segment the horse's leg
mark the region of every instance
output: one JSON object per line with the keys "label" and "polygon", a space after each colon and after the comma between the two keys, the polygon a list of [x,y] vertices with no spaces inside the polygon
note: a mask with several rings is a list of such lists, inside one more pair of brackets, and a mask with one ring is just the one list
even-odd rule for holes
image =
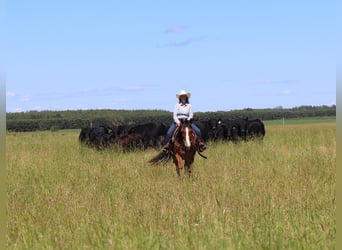
{"label": "horse's leg", "polygon": [[188,172],[189,177],[191,172],[189,163],[186,161],[185,160],[184,169],[187,174]]}
{"label": "horse's leg", "polygon": [[188,161],[186,161],[185,164],[185,169],[189,176],[190,177],[191,176],[192,168],[192,163],[191,163]]}
{"label": "horse's leg", "polygon": [[178,175],[178,177],[181,177],[181,171],[183,167],[183,161],[181,156],[177,154],[176,154],[174,158],[173,158],[175,166],[176,166],[176,171]]}
{"label": "horse's leg", "polygon": [[180,170],[176,164],[176,171],[179,178],[181,178],[181,174]]}
{"label": "horse's leg", "polygon": [[189,178],[192,172],[192,165],[194,161],[194,155],[191,155],[187,157],[185,161],[185,168],[189,176]]}

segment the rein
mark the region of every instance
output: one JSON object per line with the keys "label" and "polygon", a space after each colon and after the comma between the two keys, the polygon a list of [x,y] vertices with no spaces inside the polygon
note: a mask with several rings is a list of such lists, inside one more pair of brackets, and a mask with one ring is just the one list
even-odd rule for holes
{"label": "rein", "polygon": [[202,154],[198,149],[197,152],[202,158],[208,159],[207,158],[207,157]]}

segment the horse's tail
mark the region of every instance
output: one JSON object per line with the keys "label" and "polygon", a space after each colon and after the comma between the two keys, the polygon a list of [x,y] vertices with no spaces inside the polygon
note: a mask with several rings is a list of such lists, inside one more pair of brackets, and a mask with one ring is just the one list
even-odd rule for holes
{"label": "horse's tail", "polygon": [[151,165],[162,164],[160,163],[164,164],[168,162],[171,158],[171,152],[168,151],[166,152],[163,151],[161,152],[150,160],[147,162]]}

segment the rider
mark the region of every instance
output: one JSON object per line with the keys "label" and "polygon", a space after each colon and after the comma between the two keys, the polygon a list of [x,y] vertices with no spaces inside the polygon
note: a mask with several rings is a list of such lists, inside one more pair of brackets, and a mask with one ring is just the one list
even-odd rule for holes
{"label": "rider", "polygon": [[[176,96],[179,101],[175,106],[174,109],[173,116],[174,124],[173,122],[168,130],[164,140],[164,145],[163,149],[164,151],[168,151],[170,144],[170,139],[175,129],[175,128],[180,126],[180,120],[178,119],[184,119],[191,120],[193,117],[192,105],[189,103],[189,99],[191,95],[191,93],[184,91],[186,90],[181,90]],[[202,153],[206,148],[206,145],[204,144],[202,135],[200,130],[194,123],[190,123],[195,132],[198,138],[199,149]]]}

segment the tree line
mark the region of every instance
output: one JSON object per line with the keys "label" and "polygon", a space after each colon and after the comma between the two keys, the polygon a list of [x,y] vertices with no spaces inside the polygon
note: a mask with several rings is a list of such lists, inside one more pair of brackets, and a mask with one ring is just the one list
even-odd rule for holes
{"label": "tree line", "polygon": [[[172,123],[172,112],[163,110],[123,110],[100,109],[96,110],[77,110],[55,111],[32,111],[24,112],[6,113],[6,129],[9,131],[15,131],[19,132],[43,130],[80,129],[89,126],[111,126],[114,124],[127,124],[132,125],[150,122],[158,122],[168,124]],[[327,105],[321,106],[302,106],[291,108],[285,108],[279,107],[267,109],[257,109],[249,108],[238,110],[206,112],[195,112],[194,118],[199,120],[218,119],[230,119],[245,118],[254,119],[258,118],[262,120],[272,120],[311,117],[332,116],[336,116],[336,105],[327,106]]]}

